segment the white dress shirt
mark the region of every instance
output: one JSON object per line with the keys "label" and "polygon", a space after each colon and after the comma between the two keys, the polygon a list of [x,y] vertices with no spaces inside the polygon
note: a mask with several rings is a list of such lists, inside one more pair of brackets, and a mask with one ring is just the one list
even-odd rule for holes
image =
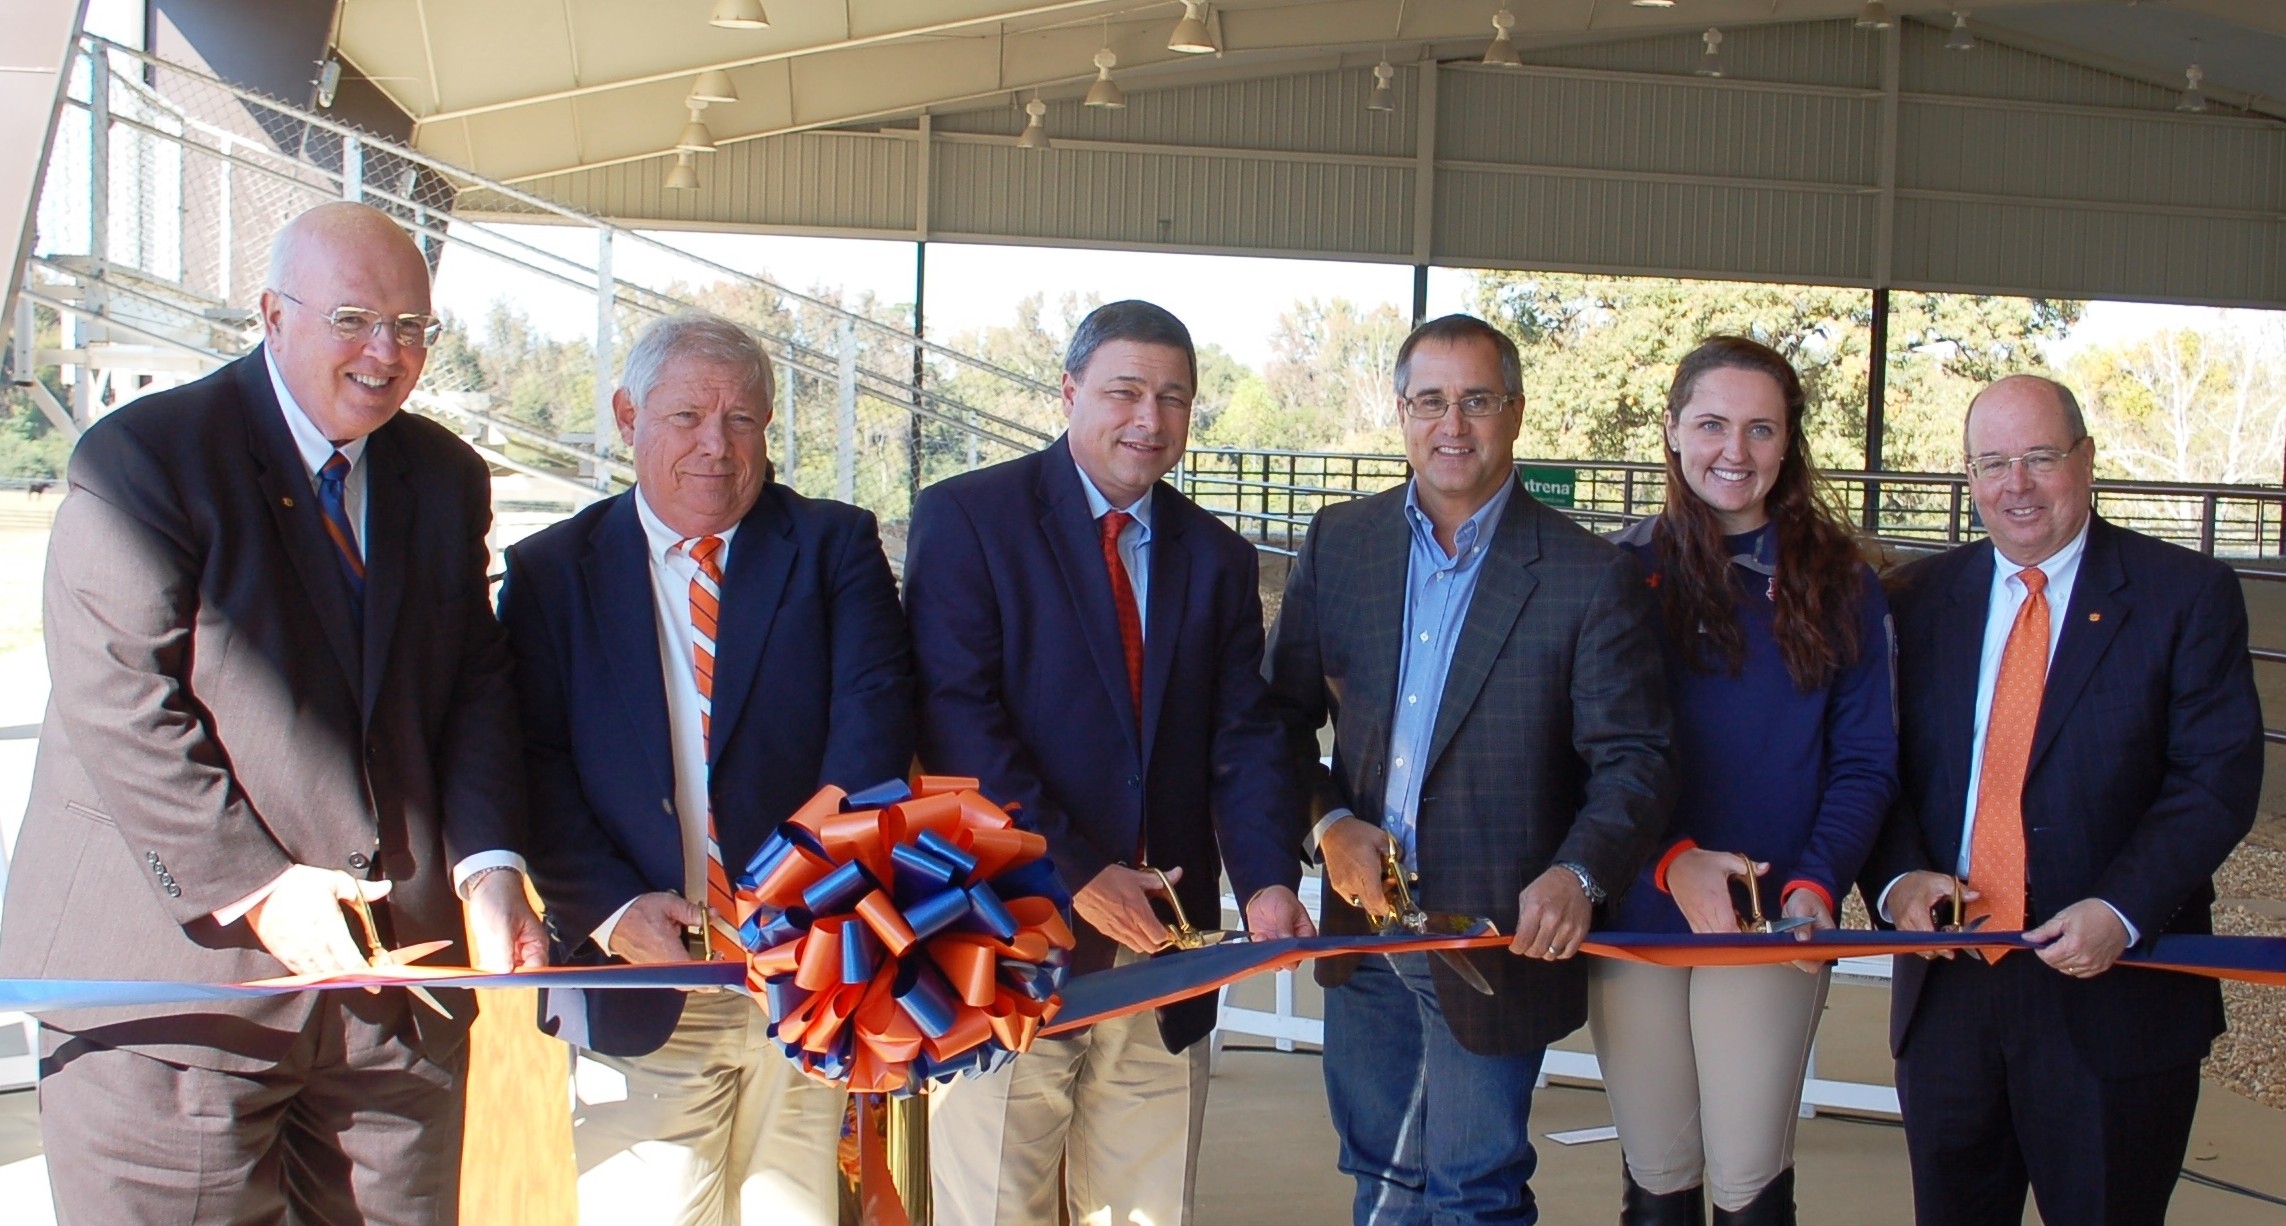
{"label": "white dress shirt", "polygon": [[[699,569],[682,536],[655,514],[638,486],[633,495],[645,538],[666,699],[674,780],[674,808],[681,834],[685,898],[703,903],[706,897],[706,829],[710,802],[708,757],[697,683],[693,668],[693,630],[690,612],[690,587]],[[634,900],[630,899],[593,931],[598,947],[608,951],[617,923]],[[717,566],[727,574],[736,525],[716,535],[724,542],[716,556]]]}
{"label": "white dress shirt", "polygon": [[[344,509],[350,528],[361,555],[366,548],[369,471],[361,462],[368,440],[362,436],[338,444],[324,435],[291,393],[272,355],[265,346],[265,364],[271,385],[315,493],[320,472],[338,450],[352,465],[344,483]],[[528,871],[524,858],[506,849],[475,853],[459,861],[452,872],[456,890],[465,901],[469,884],[476,875],[491,868],[511,868],[521,873]],[[211,914],[218,924],[228,925],[239,920],[275,888],[283,873],[245,897]]]}
{"label": "white dress shirt", "polygon": [[[2049,612],[2048,660],[2050,667],[2068,621],[2067,615],[2090,528],[2085,523],[2075,537],[2049,557],[2030,566],[2015,564],[1995,547],[1993,554],[1995,568],[1981,650],[1974,714],[1970,767],[1957,863],[1953,866],[1954,876],[1968,880],[1981,777],[1994,694],[2007,641],[2029,591],[2021,577],[2023,571],[2037,567],[2047,576],[2044,593]],[[2139,940],[2139,932],[2115,906],[2111,907],[2127,930],[2130,945]],[[1884,919],[1891,919],[1887,906],[1888,891],[1896,885],[1894,880],[1883,891],[1878,910]]]}
{"label": "white dress shirt", "polygon": [[1132,517],[1133,522],[1124,527],[1118,542],[1118,549],[1127,572],[1139,614],[1139,621],[1147,642],[1149,568],[1152,533],[1152,488],[1148,488],[1132,505],[1116,509],[1094,484],[1084,469],[1079,468],[1075,459],[1075,467],[1090,508],[1091,520],[1099,524],[1104,515],[1115,509],[1121,510]]}

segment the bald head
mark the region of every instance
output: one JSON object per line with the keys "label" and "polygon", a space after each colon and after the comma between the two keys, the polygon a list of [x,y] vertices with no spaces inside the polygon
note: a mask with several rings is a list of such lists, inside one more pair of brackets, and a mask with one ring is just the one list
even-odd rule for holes
{"label": "bald head", "polygon": [[2054,379],[2032,374],[2003,376],[1972,397],[1963,424],[1965,455],[1977,455],[1977,449],[1969,440],[1973,420],[1979,403],[1994,395],[2013,401],[2022,398],[2045,399],[2059,412],[2069,440],[2074,442],[2087,435],[2083,411],[2076,397],[2067,386]]}
{"label": "bald head", "polygon": [[425,347],[397,343],[398,321],[405,316],[427,317],[431,307],[427,265],[416,245],[392,217],[368,206],[340,201],[304,211],[281,229],[273,244],[267,287],[261,297],[265,346],[297,408],[330,439],[340,444],[373,432],[399,410],[420,376],[427,354]]}
{"label": "bald head", "polygon": [[315,207],[296,216],[278,231],[271,246],[266,287],[297,292],[293,287],[308,265],[329,266],[346,255],[410,263],[420,269],[421,278],[426,281],[426,264],[417,246],[394,218],[370,206],[351,202],[334,202]]}

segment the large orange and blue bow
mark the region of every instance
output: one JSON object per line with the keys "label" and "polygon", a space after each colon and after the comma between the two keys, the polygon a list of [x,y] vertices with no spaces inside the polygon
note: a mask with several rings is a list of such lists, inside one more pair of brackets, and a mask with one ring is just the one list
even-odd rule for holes
{"label": "large orange and blue bow", "polygon": [[822,790],[765,842],[734,884],[741,939],[749,953],[748,984],[769,1013],[773,1038],[812,1077],[863,1092],[905,1092],[973,1070],[989,1070],[1026,1049],[1058,1008],[1074,941],[1052,873],[1022,871],[1043,859],[1047,843],[977,792],[975,779],[922,776],[910,788],[898,781],[851,796],[832,786]]}

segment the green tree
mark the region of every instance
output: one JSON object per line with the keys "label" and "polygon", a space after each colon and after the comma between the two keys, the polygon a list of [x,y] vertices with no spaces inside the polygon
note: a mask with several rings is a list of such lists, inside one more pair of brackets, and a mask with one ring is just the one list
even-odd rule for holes
{"label": "green tree", "polygon": [[2100,475],[2173,482],[2275,483],[2281,475],[2281,448],[2286,445],[2286,321],[2273,318],[2249,323],[2218,323],[2208,328],[2169,330],[2123,344],[2088,349],[2070,363],[2069,376],[2097,437]]}
{"label": "green tree", "polygon": [[[1660,453],[1666,391],[1676,363],[1704,337],[1717,334],[1749,335],[1785,355],[1804,379],[1813,456],[1827,469],[1854,469],[1863,465],[1872,303],[1870,292],[1848,288],[1541,273],[1478,273],[1473,298],[1476,312],[1515,335],[1522,350],[1526,407],[1520,453],[1551,458],[1656,459]],[[2082,304],[2064,301],[1892,292],[1884,467],[1906,470],[1949,470],[1957,464],[1959,415],[1974,387],[2001,373],[2037,366],[2037,343],[2061,336],[2078,317]]]}

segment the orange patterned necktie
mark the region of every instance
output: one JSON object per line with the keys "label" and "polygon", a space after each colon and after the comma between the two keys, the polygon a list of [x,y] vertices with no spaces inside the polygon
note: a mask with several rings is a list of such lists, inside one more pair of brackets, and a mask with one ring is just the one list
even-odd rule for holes
{"label": "orange patterned necktie", "polygon": [[[710,768],[712,757],[711,720],[722,573],[719,558],[725,543],[719,536],[706,536],[685,542],[688,554],[698,566],[690,585],[690,613],[693,643],[693,666],[702,724],[702,738]],[[708,940],[709,951],[719,959],[743,959],[745,952],[735,935],[736,906],[722,858],[710,796],[706,824]]]}
{"label": "orange patterned necktie", "polygon": [[1969,917],[1990,916],[1989,929],[1998,932],[2023,931],[2026,920],[2026,852],[2022,797],[2046,679],[2050,636],[2050,611],[2044,593],[2048,577],[2038,568],[2027,568],[2018,575],[2028,589],[2004,648],[1989,716],[1971,843],[1969,883],[1982,896],[1968,905]]}

